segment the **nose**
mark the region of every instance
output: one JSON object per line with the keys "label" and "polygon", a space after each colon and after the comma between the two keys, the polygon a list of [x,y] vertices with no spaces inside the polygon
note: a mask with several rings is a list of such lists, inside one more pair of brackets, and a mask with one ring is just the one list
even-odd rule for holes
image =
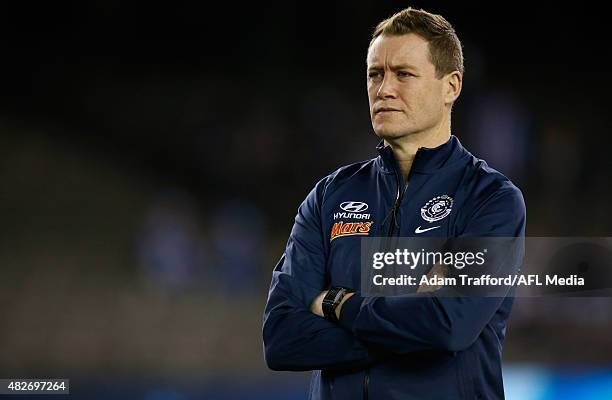
{"label": "nose", "polygon": [[385,75],[377,92],[377,96],[381,99],[396,98],[396,92],[395,83],[392,78],[390,73]]}

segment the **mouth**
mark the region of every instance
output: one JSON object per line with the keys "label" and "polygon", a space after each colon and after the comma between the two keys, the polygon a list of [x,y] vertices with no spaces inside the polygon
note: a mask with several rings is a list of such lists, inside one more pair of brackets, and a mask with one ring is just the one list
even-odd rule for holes
{"label": "mouth", "polygon": [[375,110],[375,114],[382,114],[396,112],[401,112],[401,110],[396,109],[388,107],[382,107]]}

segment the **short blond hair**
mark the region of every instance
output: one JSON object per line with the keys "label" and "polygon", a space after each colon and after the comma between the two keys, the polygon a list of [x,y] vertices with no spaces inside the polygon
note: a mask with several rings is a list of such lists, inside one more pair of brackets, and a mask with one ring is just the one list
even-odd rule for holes
{"label": "short blond hair", "polygon": [[463,76],[464,70],[462,46],[453,27],[446,19],[439,15],[430,13],[421,9],[414,9],[409,7],[380,22],[374,30],[369,48],[376,38],[382,35],[393,36],[398,36],[410,33],[414,33],[420,36],[428,42],[430,54],[430,60],[435,67],[437,78],[440,78],[445,75],[454,71],[459,71]]}

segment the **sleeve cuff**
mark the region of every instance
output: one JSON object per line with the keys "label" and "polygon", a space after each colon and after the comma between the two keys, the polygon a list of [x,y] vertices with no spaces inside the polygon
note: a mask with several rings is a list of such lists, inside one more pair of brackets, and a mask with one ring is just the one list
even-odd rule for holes
{"label": "sleeve cuff", "polygon": [[353,325],[356,318],[361,308],[361,305],[365,299],[357,294],[354,294],[343,304],[340,313],[339,324],[346,329],[352,332]]}

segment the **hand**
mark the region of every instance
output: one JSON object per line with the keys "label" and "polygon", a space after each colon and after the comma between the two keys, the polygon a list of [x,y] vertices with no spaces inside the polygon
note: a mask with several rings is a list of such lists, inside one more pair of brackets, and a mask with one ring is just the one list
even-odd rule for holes
{"label": "hand", "polygon": [[[444,278],[450,275],[449,267],[438,264],[435,264],[427,274],[427,279],[431,279],[435,276],[438,278]],[[443,287],[439,285],[428,285],[427,283],[423,283],[417,288],[417,293],[421,293],[437,291]]]}
{"label": "hand", "polygon": [[327,293],[329,291],[325,291],[321,292],[313,301],[310,307],[310,311],[316,315],[321,316],[319,317],[324,317],[323,311],[322,308],[322,303],[323,299]]}

